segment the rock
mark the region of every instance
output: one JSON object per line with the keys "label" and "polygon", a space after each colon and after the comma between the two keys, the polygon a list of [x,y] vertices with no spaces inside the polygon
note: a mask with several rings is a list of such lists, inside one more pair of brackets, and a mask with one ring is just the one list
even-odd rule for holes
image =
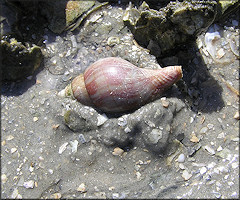
{"label": "rock", "polygon": [[123,17],[124,22],[130,29],[136,38],[137,42],[150,50],[154,55],[158,57],[165,54],[171,50],[176,48],[177,45],[180,45],[188,40],[192,36],[196,35],[202,30],[210,25],[213,21],[215,17],[215,13],[217,9],[217,1],[198,2],[194,2],[186,1],[180,2],[176,1],[176,2],[171,1],[166,7],[162,8],[158,11],[150,8],[146,2],[143,2],[141,6],[137,9],[133,7],[129,7],[126,11]]}
{"label": "rock", "polygon": [[9,40],[1,40],[2,60],[1,70],[2,72],[2,80],[6,80],[13,81],[25,78],[28,76],[32,75],[34,71],[39,68],[40,64],[42,60],[42,53],[40,47],[36,46],[28,47],[24,46],[21,42],[19,42],[14,38],[13,38]]}
{"label": "rock", "polygon": [[240,118],[239,111],[238,111],[234,114],[233,118],[239,120]]}
{"label": "rock", "polygon": [[32,180],[30,180],[25,182],[24,181],[23,186],[26,188],[30,188],[30,189],[34,188],[34,181]]}
{"label": "rock", "polygon": [[158,142],[162,137],[162,131],[158,129],[152,129],[152,130],[148,136],[149,142],[153,144],[159,143]]}
{"label": "rock", "polygon": [[78,186],[77,191],[78,191],[82,193],[86,192],[86,187],[84,183],[82,183]]}
{"label": "rock", "polygon": [[178,157],[177,161],[180,163],[183,163],[185,160],[185,155],[184,154],[180,154]]}
{"label": "rock", "polygon": [[182,178],[183,176],[184,180],[188,180],[193,176],[186,170],[185,169],[182,173]]}
{"label": "rock", "polygon": [[195,134],[193,134],[191,139],[189,140],[194,143],[198,143],[199,141],[199,140]]}
{"label": "rock", "polygon": [[[72,109],[65,112],[64,117],[64,121],[65,123],[72,131],[77,132],[81,131],[86,132],[92,130],[97,129],[97,125],[100,124],[99,120],[99,116],[97,112],[93,109],[89,107],[85,106],[82,106],[80,103],[76,102],[73,104],[72,105]],[[103,121],[100,122],[103,123]]]}
{"label": "rock", "polygon": [[114,155],[122,156],[122,155],[124,152],[124,150],[118,147],[116,147],[112,153]]}
{"label": "rock", "polygon": [[72,153],[76,153],[77,151],[78,145],[78,141],[76,140],[72,141],[69,142],[72,147]]}
{"label": "rock", "polygon": [[215,150],[213,149],[207,145],[203,147],[206,151],[207,151],[212,155],[216,154],[215,153]]}
{"label": "rock", "polygon": [[92,0],[80,1],[72,1],[60,0],[56,2],[54,1],[49,0],[42,3],[41,12],[41,14],[47,18],[49,24],[48,25],[49,29],[55,33],[61,33],[65,30],[71,29],[71,31],[72,31],[77,28],[88,15],[94,11],[107,4],[107,2],[100,3],[100,2]]}
{"label": "rock", "polygon": [[3,174],[2,173],[1,178],[2,183],[6,183],[8,179],[6,175],[7,174]]}

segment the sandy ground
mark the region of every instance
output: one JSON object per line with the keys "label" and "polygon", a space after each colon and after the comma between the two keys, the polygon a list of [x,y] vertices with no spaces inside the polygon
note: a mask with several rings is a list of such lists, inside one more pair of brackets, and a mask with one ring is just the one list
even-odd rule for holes
{"label": "sandy ground", "polygon": [[[74,131],[68,128],[64,121],[64,113],[78,106],[74,100],[58,97],[57,93],[67,85],[73,77],[84,70],[87,66],[100,58],[111,56],[119,56],[131,60],[144,56],[154,64],[156,60],[144,50],[137,54],[141,47],[135,46],[130,32],[126,29],[119,33],[118,28],[123,26],[121,20],[117,20],[117,15],[121,15],[123,11],[117,8],[108,7],[107,9],[96,11],[101,23],[93,23],[93,18],[88,19],[85,25],[80,31],[56,36],[47,30],[45,34],[46,46],[44,52],[45,57],[41,69],[34,75],[29,77],[23,81],[2,85],[1,109],[1,198],[151,198],[239,198],[239,116],[237,112],[239,108],[239,61],[229,45],[239,46],[239,22],[236,15],[232,15],[224,21],[215,25],[216,31],[221,33],[211,47],[205,43],[206,33],[202,33],[195,43],[189,45],[182,49],[175,55],[171,55],[163,61],[167,64],[171,60],[183,66],[183,80],[163,95],[166,99],[160,99],[139,109],[146,114],[144,119],[139,110],[129,114],[129,119],[139,116],[148,122],[141,127],[146,131],[137,130],[138,136],[125,146],[117,143],[111,143],[112,137],[122,142],[128,133],[123,132],[119,139],[118,130],[125,128],[125,124],[118,124],[120,116],[108,116],[108,120],[89,132],[80,130]],[[147,127],[160,127],[164,128],[168,125],[171,129],[171,143],[167,144],[167,152],[156,152],[141,139],[149,134]],[[166,114],[167,118],[161,116],[164,121],[151,119],[151,109],[155,109],[154,105],[161,105],[162,112]],[[107,39],[111,36],[120,37],[120,43],[112,46],[107,44]],[[100,26],[106,22],[111,27],[107,30]],[[97,116],[104,115],[90,109]],[[110,139],[110,144],[100,137]],[[108,128],[104,124],[110,124]],[[178,106],[182,108],[177,111]]]}

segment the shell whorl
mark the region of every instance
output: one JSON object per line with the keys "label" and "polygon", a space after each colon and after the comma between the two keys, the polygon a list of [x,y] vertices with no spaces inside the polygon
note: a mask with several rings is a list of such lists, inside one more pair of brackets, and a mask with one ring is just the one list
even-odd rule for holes
{"label": "shell whorl", "polygon": [[108,58],[100,59],[87,68],[83,74],[81,74],[74,79],[71,84],[70,90],[72,90],[72,95],[82,104],[96,107],[105,112],[122,112],[135,109],[149,102],[154,100],[160,96],[164,90],[168,88],[182,77],[182,73],[181,66],[171,66],[156,70],[140,68],[123,59],[115,57],[110,57]]}

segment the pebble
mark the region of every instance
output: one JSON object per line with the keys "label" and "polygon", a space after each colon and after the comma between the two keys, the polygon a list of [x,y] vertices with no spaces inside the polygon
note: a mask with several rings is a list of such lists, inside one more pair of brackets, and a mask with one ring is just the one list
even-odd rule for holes
{"label": "pebble", "polygon": [[200,174],[202,174],[202,175],[206,173],[207,172],[207,168],[205,167],[201,167],[200,170]]}
{"label": "pebble", "polygon": [[224,138],[225,137],[225,133],[224,132],[220,132],[222,133],[218,134],[217,138],[220,139],[220,138]]}
{"label": "pebble", "polygon": [[7,141],[9,141],[15,138],[13,137],[15,136],[10,135],[9,134],[6,138]]}
{"label": "pebble", "polygon": [[103,115],[98,115],[97,120],[98,120],[97,125],[98,126],[100,126],[105,123],[108,119],[109,118],[105,115],[107,114],[101,114]]}
{"label": "pebble", "polygon": [[218,152],[223,150],[223,149],[220,145],[217,149]]}
{"label": "pebble", "polygon": [[138,180],[140,180],[141,174],[141,173],[137,171],[136,173],[137,179]]}
{"label": "pebble", "polygon": [[236,20],[232,20],[232,25],[234,26],[238,26],[238,21]]}
{"label": "pebble", "polygon": [[23,197],[18,193],[18,189],[16,187],[13,191],[13,192],[11,196],[12,199],[20,199]]}
{"label": "pebble", "polygon": [[34,188],[34,181],[32,180],[30,180],[25,182],[24,181],[23,186],[26,188],[30,188],[30,189]]}
{"label": "pebble", "polygon": [[195,134],[193,134],[191,139],[189,140],[194,143],[198,143],[199,142],[199,138],[197,138]]}
{"label": "pebble", "polygon": [[82,193],[86,192],[86,187],[84,183],[82,183],[78,186],[77,191],[78,191]]}
{"label": "pebble", "polygon": [[200,133],[202,134],[207,132],[208,128],[207,127],[203,127],[202,129],[201,127]]}
{"label": "pebble", "polygon": [[116,155],[121,156],[124,152],[124,150],[118,147],[114,148],[114,151],[111,153],[116,156],[118,156]]}
{"label": "pebble", "polygon": [[228,156],[231,155],[231,151],[229,149],[225,148],[220,151],[216,153],[216,155],[222,158],[227,159]]}
{"label": "pebble", "polygon": [[235,163],[232,163],[232,168],[234,169],[238,168],[239,164],[237,162],[233,162]]}
{"label": "pebble", "polygon": [[131,132],[131,129],[128,127],[127,126],[124,130],[126,134],[127,133]]}
{"label": "pebble", "polygon": [[2,173],[1,178],[2,183],[6,183],[7,179],[8,179],[6,175],[7,174],[3,174]]}
{"label": "pebble", "polygon": [[35,122],[38,121],[38,117],[33,117],[33,121]]}
{"label": "pebble", "polygon": [[239,112],[240,111],[237,111],[234,116],[233,118],[239,120],[240,119]]}
{"label": "pebble", "polygon": [[205,147],[204,145],[204,149],[210,153],[212,155],[216,154],[215,153],[214,149],[213,149],[210,147],[206,145]]}
{"label": "pebble", "polygon": [[185,155],[184,154],[180,154],[178,157],[177,161],[180,163],[183,163],[185,160]]}
{"label": "pebble", "polygon": [[166,98],[161,98],[162,103],[163,107],[168,108],[169,106],[169,101],[166,100]]}
{"label": "pebble", "polygon": [[79,134],[79,140],[82,144],[86,143],[86,140],[83,134]]}
{"label": "pebble", "polygon": [[212,124],[207,124],[207,128],[209,129],[213,129],[214,125]]}
{"label": "pebble", "polygon": [[17,151],[17,148],[11,148],[10,152],[13,154],[13,153]]}
{"label": "pebble", "polygon": [[149,135],[148,136],[149,139],[152,144],[157,144],[158,142],[162,137],[162,131],[159,129],[153,129]]}
{"label": "pebble", "polygon": [[77,151],[78,145],[78,141],[76,140],[72,141],[70,141],[70,145],[72,146],[72,153],[76,153]]}
{"label": "pebble", "polygon": [[119,117],[118,120],[118,125],[123,127],[124,126],[128,125],[127,124],[127,122],[126,117]]}
{"label": "pebble", "polygon": [[183,180],[188,180],[193,176],[186,170],[184,170],[182,174],[182,177],[185,179]]}
{"label": "pebble", "polygon": [[185,166],[181,163],[179,163],[179,168],[181,169],[185,169]]}
{"label": "pebble", "polygon": [[113,193],[112,196],[113,199],[119,198],[119,194],[117,193]]}
{"label": "pebble", "polygon": [[56,199],[60,199],[62,197],[61,193],[55,193],[51,195],[51,198]]}

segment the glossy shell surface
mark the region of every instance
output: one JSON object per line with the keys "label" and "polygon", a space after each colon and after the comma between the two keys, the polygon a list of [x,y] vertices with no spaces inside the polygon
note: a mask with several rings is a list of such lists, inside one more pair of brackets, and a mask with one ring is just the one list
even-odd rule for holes
{"label": "glossy shell surface", "polygon": [[157,70],[139,68],[127,61],[116,57],[110,57],[108,58],[100,59],[87,68],[83,75],[80,75],[73,80],[72,87],[74,97],[80,102],[86,105],[92,105],[100,109],[105,112],[122,112],[135,109],[159,97],[165,89],[166,89],[182,77],[182,73],[181,66],[173,66],[164,68]]}

